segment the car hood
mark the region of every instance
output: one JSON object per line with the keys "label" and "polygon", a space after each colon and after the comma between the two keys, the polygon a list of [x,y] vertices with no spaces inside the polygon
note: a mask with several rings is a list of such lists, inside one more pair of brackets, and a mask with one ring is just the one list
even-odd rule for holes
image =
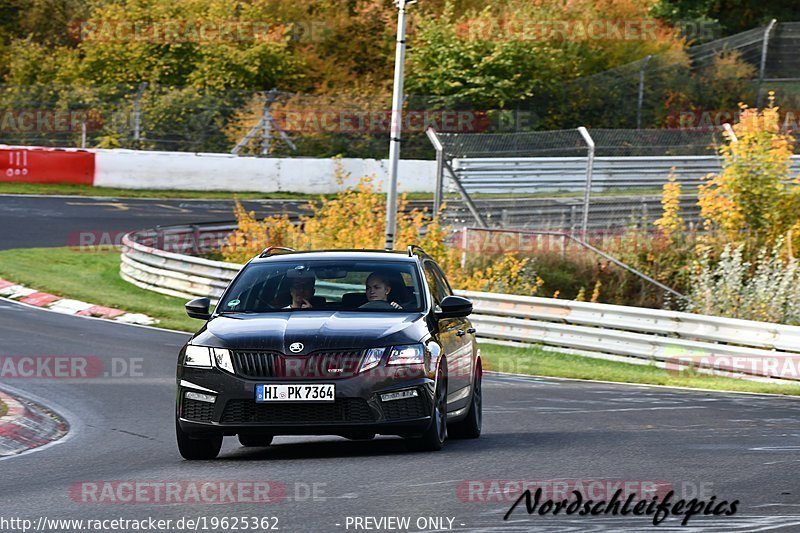
{"label": "car hood", "polygon": [[[359,312],[294,311],[254,315],[241,314],[215,317],[193,339],[191,343],[230,349],[276,351],[281,353],[301,355],[320,350],[331,349],[341,350],[420,342],[425,334],[424,314],[419,313]],[[303,345],[299,351],[296,342]]]}

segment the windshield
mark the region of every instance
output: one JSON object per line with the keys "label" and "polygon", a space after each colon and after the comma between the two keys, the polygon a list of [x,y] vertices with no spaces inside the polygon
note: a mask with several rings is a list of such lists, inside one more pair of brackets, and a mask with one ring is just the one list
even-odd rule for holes
{"label": "windshield", "polygon": [[292,261],[281,260],[273,262],[250,263],[233,283],[216,310],[222,314],[239,313],[263,313],[281,311],[303,311],[318,310],[353,311],[418,312],[422,310],[422,294],[416,265],[410,262],[388,261],[329,260]]}

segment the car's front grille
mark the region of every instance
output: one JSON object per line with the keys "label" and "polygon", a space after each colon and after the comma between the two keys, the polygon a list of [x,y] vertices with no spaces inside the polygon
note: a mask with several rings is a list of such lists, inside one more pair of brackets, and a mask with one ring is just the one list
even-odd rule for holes
{"label": "car's front grille", "polygon": [[182,418],[190,420],[205,422],[211,422],[213,419],[215,404],[191,399],[184,399],[182,410]]}
{"label": "car's front grille", "polygon": [[226,404],[222,417],[221,424],[245,424],[250,423],[273,424],[312,424],[350,422],[355,423],[361,422],[366,423],[373,422],[377,419],[375,413],[369,406],[365,400],[358,398],[344,398],[328,403],[259,403],[249,400],[231,400]]}
{"label": "car's front grille", "polygon": [[276,364],[279,354],[272,352],[238,351],[233,351],[232,354],[234,367],[237,375],[257,378],[274,376]]}
{"label": "car's front grille", "polygon": [[387,420],[395,420],[419,418],[430,415],[430,411],[428,407],[428,403],[422,395],[417,397],[407,398],[382,402],[381,406]]}
{"label": "car's front grille", "polygon": [[250,378],[311,378],[334,379],[351,377],[357,374],[360,366],[363,350],[322,350],[301,356],[280,354],[275,352],[251,351],[232,351],[234,367],[237,375]]}

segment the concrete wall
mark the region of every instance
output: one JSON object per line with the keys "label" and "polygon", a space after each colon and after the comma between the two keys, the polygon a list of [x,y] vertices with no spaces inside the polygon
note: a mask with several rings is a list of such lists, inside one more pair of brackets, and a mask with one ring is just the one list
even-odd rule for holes
{"label": "concrete wall", "polygon": [[[228,154],[202,154],[171,152],[151,152],[124,150],[92,150],[96,155],[95,186],[114,187],[134,189],[171,189],[273,192],[282,191],[309,193],[333,193],[355,185],[361,176],[374,174],[384,192],[388,185],[388,160],[356,159],[268,158],[240,157]],[[400,160],[398,190],[402,192],[433,192],[435,185],[435,161]],[[335,172],[337,163],[351,176],[341,184],[336,182]]]}

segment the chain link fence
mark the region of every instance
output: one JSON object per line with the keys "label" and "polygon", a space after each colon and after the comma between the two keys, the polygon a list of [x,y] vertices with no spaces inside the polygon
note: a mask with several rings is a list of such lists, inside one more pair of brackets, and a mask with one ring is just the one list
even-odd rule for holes
{"label": "chain link fence", "polygon": [[429,132],[431,139],[439,154],[442,190],[436,195],[436,205],[443,205],[445,217],[456,226],[510,227],[565,231],[573,233],[615,231],[630,226],[645,228],[661,216],[662,188],[671,177],[683,187],[680,202],[681,214],[687,222],[698,222],[699,216],[696,195],[698,187],[706,176],[721,169],[719,149],[724,140],[721,127],[709,131],[581,129],[512,134],[453,134]]}
{"label": "chain link fence", "polygon": [[[632,138],[604,141],[601,129],[594,129],[601,158],[606,143],[616,156],[668,152],[673,148],[698,145],[691,138],[735,120],[739,102],[764,105],[767,91],[774,90],[784,113],[786,130],[800,129],[800,23],[780,22],[671,53],[647,57],[608,71],[559,83],[555,92],[544,92],[526,99],[492,107],[441,95],[407,95],[403,120],[403,157],[429,159],[435,156],[424,133],[428,127],[447,133],[521,133],[484,142],[504,143],[508,146],[486,146],[487,154],[568,155],[583,148],[570,133],[564,139],[549,131],[541,137],[525,137],[546,130],[569,130],[582,126],[612,129],[673,129],[681,133],[626,133]],[[391,112],[390,96],[310,95],[271,91],[226,90],[129,84],[93,86],[0,86],[0,144],[116,148],[203,152],[232,152],[243,155],[386,158]],[[642,135],[656,136],[653,142],[638,142]],[[477,153],[475,147],[466,147],[470,153]]]}
{"label": "chain link fence", "polygon": [[[259,92],[142,85],[136,86],[0,86],[0,144],[65,147],[116,148],[164,151],[231,152],[247,156],[283,156],[387,158],[391,118],[391,102],[389,97],[296,94],[272,90]],[[403,158],[430,159],[434,156],[424,132],[428,126],[444,131],[469,133],[507,130],[513,122],[504,110],[480,110],[463,107],[443,108],[428,98],[418,96],[407,99],[403,117]]]}

